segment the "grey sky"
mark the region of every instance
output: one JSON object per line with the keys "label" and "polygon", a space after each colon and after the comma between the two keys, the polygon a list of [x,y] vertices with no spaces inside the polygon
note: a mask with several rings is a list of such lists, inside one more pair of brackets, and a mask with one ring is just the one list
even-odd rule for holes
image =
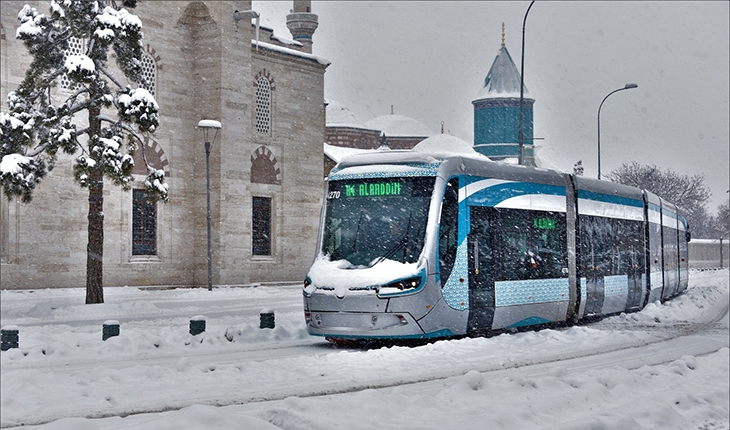
{"label": "grey sky", "polygon": [[[588,176],[596,176],[597,109],[604,96],[632,81],[640,88],[615,93],[605,102],[601,114],[602,174],[631,161],[669,168],[686,175],[704,174],[713,194],[708,209],[713,212],[726,198],[729,187],[730,11],[728,2],[537,2],[532,8],[527,19],[525,50],[525,83],[534,98],[535,136],[543,138],[538,155],[546,165],[570,171],[575,161],[582,160]],[[442,120],[448,132],[469,142],[473,142],[473,101],[501,44],[501,22],[506,25],[506,46],[519,69],[522,21],[529,2],[357,2],[313,2],[312,9],[321,23],[314,36],[313,53],[333,62],[325,74],[325,96],[350,108],[362,122],[389,112],[393,104],[395,113],[416,118],[438,133]],[[292,2],[253,2],[253,7],[277,33],[290,37],[284,21]]]}

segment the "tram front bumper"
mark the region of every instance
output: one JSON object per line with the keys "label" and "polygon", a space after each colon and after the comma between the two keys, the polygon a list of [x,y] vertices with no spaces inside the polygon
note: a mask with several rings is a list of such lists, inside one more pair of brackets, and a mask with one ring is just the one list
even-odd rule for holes
{"label": "tram front bumper", "polygon": [[384,313],[354,312],[306,311],[305,315],[308,331],[311,335],[348,338],[416,338],[425,337],[423,330],[409,313]]}

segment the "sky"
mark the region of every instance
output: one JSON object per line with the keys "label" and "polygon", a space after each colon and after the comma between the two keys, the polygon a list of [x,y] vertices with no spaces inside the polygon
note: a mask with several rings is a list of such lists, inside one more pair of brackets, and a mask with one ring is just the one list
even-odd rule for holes
{"label": "sky", "polygon": [[[636,83],[638,88],[615,93],[607,99],[601,111],[601,171],[603,176],[624,163],[638,162],[689,175],[704,175],[712,195],[707,208],[712,212],[729,197],[729,150],[730,2],[535,2],[528,15],[525,34],[525,84],[533,98],[538,155],[544,166],[569,171],[581,159],[587,176],[597,176],[597,110],[605,95],[629,83]],[[506,46],[519,69],[520,65],[522,21],[530,2],[323,2],[313,1],[311,10],[319,16],[319,26],[313,37],[313,53],[332,62],[325,73],[325,97],[349,108],[363,122],[392,112],[417,119],[438,134],[443,120],[446,131],[468,142],[473,142],[473,102],[499,49],[504,21]],[[292,2],[253,2],[252,7],[261,14],[262,24],[273,27],[276,33],[291,37],[285,24]]]}
{"label": "sky", "polygon": [[[108,288],[103,304],[83,305],[84,288],[0,291],[0,325],[7,330],[12,323],[18,331],[18,347],[0,353],[0,428],[20,430],[19,424],[39,424],[34,430],[229,430],[334,429],[367,430],[386,428],[432,430],[478,428],[510,430],[535,429],[665,429],[730,429],[728,302],[728,270],[691,271],[688,291],[670,301],[649,303],[641,312],[616,315],[584,325],[475,338],[445,340],[414,347],[396,346],[376,349],[336,348],[321,338],[307,335],[302,309],[301,284],[250,288],[172,289]],[[102,341],[102,322],[111,318],[119,322],[119,335]],[[260,309],[275,309],[275,329],[260,329]],[[188,323],[197,313],[206,320],[205,332],[191,336]]]}

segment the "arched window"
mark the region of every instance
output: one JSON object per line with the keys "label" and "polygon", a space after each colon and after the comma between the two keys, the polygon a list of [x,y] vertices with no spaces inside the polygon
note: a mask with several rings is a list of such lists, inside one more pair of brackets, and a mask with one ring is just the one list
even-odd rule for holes
{"label": "arched window", "polygon": [[[68,47],[64,51],[64,64],[69,55],[79,55],[84,54],[84,48],[85,40],[74,37],[70,37],[68,41]],[[61,88],[67,90],[73,90],[73,84],[66,74],[63,74],[61,77],[60,84]]]}
{"label": "arched window", "polygon": [[141,62],[142,70],[142,77],[147,81],[139,86],[146,89],[152,94],[150,95],[156,96],[156,87],[157,67],[155,59],[148,52],[144,52],[142,56]]}
{"label": "arched window", "polygon": [[270,81],[264,76],[260,76],[256,81],[256,105],[255,128],[258,135],[271,135],[271,91],[272,89]]}

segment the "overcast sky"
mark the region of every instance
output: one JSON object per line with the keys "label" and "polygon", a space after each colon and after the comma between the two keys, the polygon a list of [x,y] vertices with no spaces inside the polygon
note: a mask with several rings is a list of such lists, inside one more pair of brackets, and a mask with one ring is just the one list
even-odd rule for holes
{"label": "overcast sky", "polygon": [[[601,114],[601,169],[603,176],[623,163],[653,164],[687,175],[704,174],[713,195],[708,208],[712,212],[727,199],[730,186],[729,90],[730,2],[535,2],[527,19],[525,49],[525,84],[534,99],[535,137],[545,139],[537,141],[538,155],[546,166],[569,171],[581,159],[589,177],[597,174],[597,110],[602,99],[610,92],[631,82],[640,87],[613,94],[604,104]],[[530,2],[313,2],[311,10],[319,16],[319,27],[314,35],[313,53],[332,61],[325,75],[325,97],[349,108],[363,122],[390,112],[392,104],[395,113],[418,119],[437,134],[443,120],[447,132],[473,143],[473,102],[500,47],[502,21],[506,27],[506,45],[518,69],[520,65],[522,20]],[[253,8],[262,14],[262,22],[275,28],[276,33],[291,37],[284,23],[292,2],[253,2]]]}

